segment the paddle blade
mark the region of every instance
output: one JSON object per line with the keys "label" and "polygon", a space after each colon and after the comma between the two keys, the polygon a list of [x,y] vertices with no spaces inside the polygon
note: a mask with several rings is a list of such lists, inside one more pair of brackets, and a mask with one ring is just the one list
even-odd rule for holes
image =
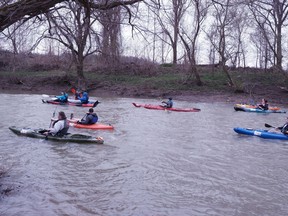
{"label": "paddle blade", "polygon": [[75,88],[71,88],[70,92],[71,91],[74,95],[76,92]]}
{"label": "paddle blade", "polygon": [[93,104],[93,108],[95,108],[100,102],[98,100]]}
{"label": "paddle blade", "polygon": [[270,128],[274,126],[268,125],[270,124],[265,123],[265,127]]}

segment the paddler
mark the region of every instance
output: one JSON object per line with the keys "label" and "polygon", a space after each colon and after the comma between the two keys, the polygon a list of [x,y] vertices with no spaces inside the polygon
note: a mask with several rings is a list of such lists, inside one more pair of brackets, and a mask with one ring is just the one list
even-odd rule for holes
{"label": "paddler", "polygon": [[162,103],[166,104],[164,105],[160,105],[166,108],[172,108],[173,106],[173,101],[171,97],[170,98],[169,96],[168,101],[162,101]]}
{"label": "paddler", "polygon": [[54,101],[64,102],[67,102],[68,100],[68,94],[65,92],[61,92],[61,95],[57,96],[54,97],[58,98]]}
{"label": "paddler", "polygon": [[79,121],[76,123],[87,125],[95,124],[98,120],[98,117],[96,113],[94,113],[94,109],[92,108],[90,108],[88,113],[86,113],[84,117]]}
{"label": "paddler", "polygon": [[280,133],[284,133],[282,134],[288,135],[288,117],[286,117],[286,121],[283,126],[280,127],[276,127],[269,130],[269,132]]}
{"label": "paddler", "polygon": [[58,114],[58,118],[57,120],[53,122],[52,127],[47,130],[42,134],[46,135],[59,136],[63,136],[67,134],[69,128],[69,124],[66,117],[65,113],[62,111],[61,110]]}

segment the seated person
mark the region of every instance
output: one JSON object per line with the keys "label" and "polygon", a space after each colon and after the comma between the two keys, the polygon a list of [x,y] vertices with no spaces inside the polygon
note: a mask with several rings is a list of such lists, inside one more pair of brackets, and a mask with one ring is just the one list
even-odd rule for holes
{"label": "seated person", "polygon": [[58,115],[58,120],[57,120],[53,122],[52,127],[47,130],[43,131],[43,134],[46,135],[59,136],[63,136],[67,134],[69,128],[69,124],[66,117],[65,113],[62,111],[60,111]]}
{"label": "seated person", "polygon": [[282,134],[288,135],[288,116],[286,119],[286,122],[283,126],[274,128],[269,130],[269,132],[280,133],[284,133]]}
{"label": "seated person", "polygon": [[82,121],[78,121],[77,123],[87,125],[94,124],[98,121],[98,117],[96,113],[95,114],[93,108],[90,108],[88,113],[86,114],[85,115],[81,120]]}
{"label": "seated person", "polygon": [[288,116],[286,119],[286,123],[282,126],[281,127],[277,127],[277,129],[281,131],[283,134],[288,135]]}
{"label": "seated person", "polygon": [[57,99],[55,101],[63,102],[67,102],[68,100],[68,94],[66,92],[62,92],[60,96],[55,96]]}
{"label": "seated person", "polygon": [[77,99],[81,101],[82,104],[87,104],[89,101],[89,97],[87,92],[85,90],[82,95],[83,96],[77,96]]}
{"label": "seated person", "polygon": [[172,108],[173,106],[173,102],[171,97],[167,99],[169,100],[167,102],[163,101],[161,102],[164,103],[166,104],[164,105],[160,105],[163,107],[168,108]]}
{"label": "seated person", "polygon": [[268,110],[269,108],[268,101],[266,99],[262,99],[262,103],[258,105],[257,109],[258,108],[264,110]]}

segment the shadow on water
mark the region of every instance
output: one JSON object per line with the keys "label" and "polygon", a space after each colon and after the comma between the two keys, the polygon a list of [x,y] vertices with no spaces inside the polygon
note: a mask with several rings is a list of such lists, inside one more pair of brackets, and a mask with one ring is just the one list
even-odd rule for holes
{"label": "shadow on water", "polygon": [[0,94],[1,102],[0,107],[2,120],[0,124],[0,133],[2,140],[0,144],[1,154],[1,166],[9,167],[9,173],[1,178],[1,185],[16,188],[0,200],[4,204],[0,211],[0,215],[202,215],[286,215],[288,211],[286,195],[288,188],[288,177],[287,164],[288,142],[283,141],[265,140],[255,137],[242,136],[234,133],[233,127],[263,128],[265,123],[278,125],[285,121],[285,114],[275,114],[265,115],[253,113],[235,112],[231,103],[197,103],[175,100],[175,107],[194,107],[202,109],[200,113],[185,113],[151,110],[133,107],[132,102],[158,104],[158,100],[122,98],[99,98],[102,103],[95,108],[100,122],[114,124],[115,131],[91,131],[71,128],[70,132],[104,137],[105,145],[81,145],[73,143],[56,143],[49,141],[17,136],[8,130],[8,126],[15,125],[22,127],[45,128],[49,126],[53,112],[63,111],[69,116],[71,112],[76,117],[82,117],[88,109],[79,107],[42,104],[40,95],[14,95]]}

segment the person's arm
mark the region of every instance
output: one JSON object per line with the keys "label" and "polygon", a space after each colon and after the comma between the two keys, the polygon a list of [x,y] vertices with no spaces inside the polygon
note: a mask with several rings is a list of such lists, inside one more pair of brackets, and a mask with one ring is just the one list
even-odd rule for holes
{"label": "person's arm", "polygon": [[91,115],[87,114],[81,119],[82,120],[78,123],[83,124],[88,124],[91,118]]}
{"label": "person's arm", "polygon": [[49,128],[49,132],[53,135],[54,135],[63,128],[63,123],[60,121],[58,121],[54,126],[53,128]]}

